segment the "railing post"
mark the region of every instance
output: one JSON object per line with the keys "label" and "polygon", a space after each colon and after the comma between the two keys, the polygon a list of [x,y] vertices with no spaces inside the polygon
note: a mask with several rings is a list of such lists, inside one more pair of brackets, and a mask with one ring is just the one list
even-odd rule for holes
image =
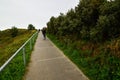
{"label": "railing post", "polygon": [[25,47],[23,47],[23,57],[24,65],[26,65],[26,61],[25,54]]}
{"label": "railing post", "polygon": [[30,40],[30,51],[32,48],[32,40],[31,42],[32,37]]}
{"label": "railing post", "polygon": [[33,44],[35,40],[34,41],[35,37],[35,34],[33,37]]}

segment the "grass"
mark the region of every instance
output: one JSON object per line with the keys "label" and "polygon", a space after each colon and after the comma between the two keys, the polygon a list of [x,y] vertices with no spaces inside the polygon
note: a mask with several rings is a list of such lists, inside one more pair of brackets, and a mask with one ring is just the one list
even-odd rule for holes
{"label": "grass", "polygon": [[11,31],[7,30],[3,31],[0,35],[0,66],[11,56],[12,56],[13,53],[20,47],[21,47],[24,42],[34,33],[35,33],[34,29],[33,31],[31,31],[20,29],[19,30],[18,36],[14,37],[15,38],[11,37],[10,32]]}
{"label": "grass", "polygon": [[[119,80],[120,78],[120,59],[111,54],[111,52],[109,49],[103,48],[105,47],[104,45],[97,47],[99,48],[98,52],[96,49],[97,52],[93,51],[94,50],[89,49],[82,44],[79,44],[81,48],[77,49],[73,47],[75,47],[75,45],[74,43],[69,44],[71,45],[67,45],[59,41],[56,37],[52,35],[48,35],[48,36],[53,42],[53,43],[63,51],[65,55],[69,57],[71,61],[73,61],[84,73],[90,80]],[[78,44],[78,43],[76,44],[77,46]],[[82,45],[84,46],[81,46]]]}
{"label": "grass", "polygon": [[[20,51],[19,53],[13,58],[12,61],[9,63],[9,65],[7,65],[2,72],[0,72],[0,80],[22,80],[22,78],[25,72],[26,65],[28,65],[26,64],[25,66],[23,61],[23,50]],[[30,42],[27,43],[25,47],[25,57],[26,57],[26,63],[28,63],[29,62],[30,56],[31,55],[31,52],[33,50],[33,47],[32,47],[32,50],[30,49]],[[28,33],[26,33],[27,35],[25,35],[23,34],[21,35],[21,38],[18,38],[16,37],[16,39],[21,39],[20,41],[17,40],[17,41],[15,41],[16,44],[10,44],[15,47],[16,45],[18,45],[19,43],[22,43],[22,44],[20,44],[20,47],[28,38],[25,39],[25,41],[23,37],[23,36],[25,37],[26,36],[28,35]],[[35,43],[35,41],[37,37],[37,35],[34,37],[34,41],[32,42],[32,46],[34,46]],[[32,34],[29,35],[29,38],[35,31],[32,32]],[[23,38],[23,40],[21,38]],[[23,36],[22,35],[23,35]],[[17,44],[18,43],[18,44]],[[5,48],[6,49],[6,48]]]}

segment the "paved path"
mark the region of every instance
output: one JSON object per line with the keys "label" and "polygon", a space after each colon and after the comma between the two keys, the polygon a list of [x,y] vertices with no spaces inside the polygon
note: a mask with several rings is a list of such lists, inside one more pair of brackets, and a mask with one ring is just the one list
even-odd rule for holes
{"label": "paved path", "polygon": [[39,33],[34,49],[34,50],[31,56],[31,61],[28,67],[28,70],[24,78],[26,80],[88,80],[78,68],[66,57],[64,55],[58,48],[53,45],[53,44],[49,39],[43,40],[42,35],[43,34]]}

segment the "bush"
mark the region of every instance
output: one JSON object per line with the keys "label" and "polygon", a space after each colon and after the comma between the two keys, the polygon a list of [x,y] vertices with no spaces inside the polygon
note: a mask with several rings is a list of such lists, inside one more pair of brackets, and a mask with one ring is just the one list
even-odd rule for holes
{"label": "bush", "polygon": [[11,35],[12,37],[16,37],[18,33],[18,29],[14,26],[14,28],[13,26],[11,30],[10,28]]}

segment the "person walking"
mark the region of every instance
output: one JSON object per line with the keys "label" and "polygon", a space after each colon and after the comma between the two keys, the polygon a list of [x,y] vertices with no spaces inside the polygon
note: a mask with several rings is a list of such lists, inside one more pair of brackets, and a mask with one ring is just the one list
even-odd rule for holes
{"label": "person walking", "polygon": [[46,38],[46,29],[45,26],[42,30],[42,33],[45,41]]}

